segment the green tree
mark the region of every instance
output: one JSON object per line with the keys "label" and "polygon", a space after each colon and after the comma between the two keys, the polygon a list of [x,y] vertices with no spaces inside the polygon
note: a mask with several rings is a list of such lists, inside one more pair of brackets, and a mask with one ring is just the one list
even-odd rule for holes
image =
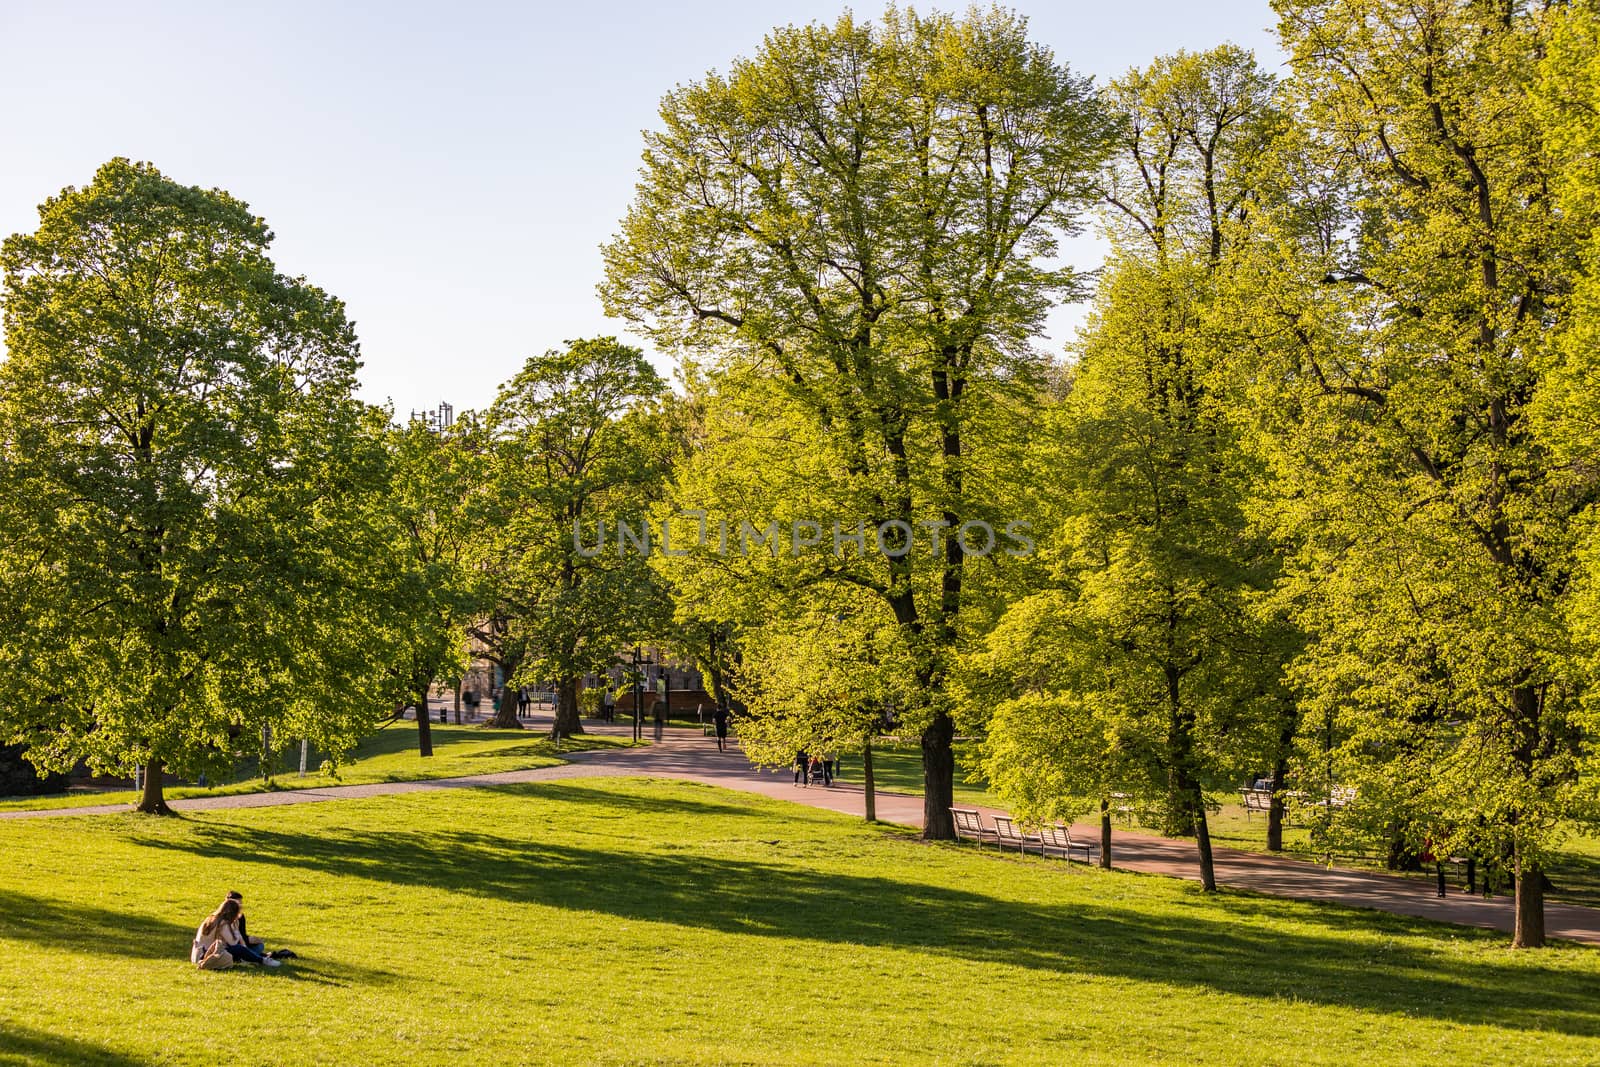
{"label": "green tree", "polygon": [[505,517],[492,550],[504,560],[503,594],[512,605],[505,613],[525,654],[518,671],[553,679],[558,687],[554,735],[582,734],[577,691],[583,676],[607,669],[625,644],[665,629],[670,612],[649,565],[647,543],[627,540],[624,532],[648,539],[648,506],[663,489],[673,443],[664,404],[667,385],[637,350],[608,338],[576,341],[528,360],[522,371],[502,388],[486,419],[495,454],[494,481]]}
{"label": "green tree", "polygon": [[836,588],[831,602],[810,601],[794,616],[770,620],[746,633],[742,675],[748,708],[740,721],[739,738],[745,754],[755,763],[771,766],[793,765],[798,752],[824,758],[842,752],[861,754],[867,821],[875,821],[875,792],[871,744],[885,722],[885,712],[906,707],[914,696],[908,687],[912,672],[904,644],[892,620],[848,600],[871,596],[861,589]]}
{"label": "green tree", "polygon": [[465,670],[466,626],[481,616],[487,595],[485,574],[478,568],[476,546],[483,535],[487,464],[480,430],[469,419],[436,429],[419,419],[385,429],[387,484],[384,492],[373,494],[372,501],[379,511],[379,525],[389,536],[386,561],[374,578],[385,582],[393,602],[383,629],[392,636],[407,692],[416,704],[420,755],[433,755],[427,697],[439,677],[458,676]]}
{"label": "green tree", "polygon": [[[1214,294],[1227,276],[1231,243],[1255,207],[1258,160],[1278,127],[1271,82],[1239,48],[1223,47],[1205,54],[1168,57],[1111,85],[1109,92],[1121,134],[1108,181],[1115,247],[1068,395],[1059,411],[1058,453],[1041,476],[1057,488],[1057,590],[1024,601],[990,642],[991,663],[1005,642],[1020,646],[1014,691],[991,725],[987,760],[998,789],[1020,807],[1039,808],[1044,785],[1130,792],[1172,832],[1196,836],[1203,885],[1215,889],[1205,794],[1268,762],[1294,711],[1281,672],[1293,648],[1256,607],[1274,581],[1278,559],[1271,545],[1250,534],[1246,505],[1257,476],[1233,417],[1226,354],[1212,325]],[[1020,766],[1048,747],[1052,728],[1061,757],[1088,766]]]}
{"label": "green tree", "polygon": [[194,773],[231,766],[236,735],[301,736],[333,750],[347,748],[392,694],[385,677],[350,646],[372,602],[341,551],[355,518],[347,503],[371,489],[370,469],[357,462],[361,409],[350,397],[358,364],[356,338],[339,302],[302,280],[279,275],[265,252],[271,237],[265,223],[227,193],[179,185],[149,166],[116,159],[102,167],[86,189],[68,188],[42,205],[38,231],[9,237],[3,247],[7,359],[0,367],[0,449],[11,506],[0,556],[12,616],[0,637],[0,739],[28,744],[36,764],[65,770],[81,758],[102,772],[144,766],[143,812],[164,813],[163,772]]}
{"label": "green tree", "polygon": [[[855,21],[776,30],[753,58],[672,93],[661,104],[662,129],[650,134],[637,199],[606,252],[606,308],[629,318],[666,349],[708,353],[713,373],[770,379],[768,414],[806,421],[825,446],[811,460],[818,477],[847,489],[848,526],[954,530],[987,515],[982,490],[983,436],[973,425],[998,398],[1038,378],[1043,362],[1029,345],[1052,301],[1077,292],[1078,278],[1053,264],[1059,234],[1074,230],[1104,151],[1105,123],[1088,86],[1027,37],[1024,20],[1001,11],[923,17],[890,9],[876,26]],[[950,838],[954,724],[946,679],[972,603],[967,552],[959,538],[945,535],[936,553],[902,552],[880,543],[844,580],[872,591],[913,652],[913,683],[921,699],[907,719],[922,730],[926,836]]]}
{"label": "green tree", "polygon": [[1560,180],[1537,90],[1539,66],[1566,11],[1562,6],[1373,0],[1279,0],[1283,38],[1293,57],[1292,97],[1324,174],[1345,173],[1327,192],[1340,207],[1320,254],[1265,283],[1256,341],[1282,361],[1267,377],[1285,388],[1272,406],[1288,480],[1283,521],[1304,544],[1295,591],[1313,638],[1299,676],[1337,748],[1327,760],[1360,791],[1353,817],[1395,811],[1436,850],[1468,848],[1505,856],[1516,878],[1516,946],[1543,944],[1544,866],[1564,831],[1591,734],[1581,715],[1583,688],[1567,622],[1579,518],[1597,499],[1593,470],[1565,465],[1538,417],[1552,391],[1551,359],[1575,273],[1574,232],[1552,193]]}

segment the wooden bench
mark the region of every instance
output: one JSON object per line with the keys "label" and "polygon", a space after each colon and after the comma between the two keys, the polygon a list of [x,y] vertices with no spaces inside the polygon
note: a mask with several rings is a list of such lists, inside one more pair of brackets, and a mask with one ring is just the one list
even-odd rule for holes
{"label": "wooden bench", "polygon": [[951,808],[951,812],[955,830],[958,840],[976,840],[982,842],[996,839],[996,832],[983,826],[981,814],[978,809]]}
{"label": "wooden bench", "polygon": [[1025,853],[1029,845],[1038,845],[1043,855],[1043,839],[1037,834],[1031,834],[1017,827],[1014,820],[1008,816],[994,816],[996,844],[1002,852],[1007,845],[1015,845],[1020,853]]}
{"label": "wooden bench", "polygon": [[1048,855],[1050,850],[1057,850],[1061,856],[1071,862],[1073,850],[1081,850],[1083,854],[1083,862],[1089,864],[1091,845],[1087,842],[1075,840],[1072,836],[1070,827],[1064,824],[1058,823],[1040,827],[1041,855]]}

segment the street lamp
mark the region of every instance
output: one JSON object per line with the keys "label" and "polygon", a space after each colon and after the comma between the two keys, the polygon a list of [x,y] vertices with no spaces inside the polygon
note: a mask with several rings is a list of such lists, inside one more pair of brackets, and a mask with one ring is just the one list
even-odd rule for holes
{"label": "street lamp", "polygon": [[641,741],[641,715],[643,682],[641,649],[636,645],[632,655],[634,686],[633,717],[633,740],[636,745]]}

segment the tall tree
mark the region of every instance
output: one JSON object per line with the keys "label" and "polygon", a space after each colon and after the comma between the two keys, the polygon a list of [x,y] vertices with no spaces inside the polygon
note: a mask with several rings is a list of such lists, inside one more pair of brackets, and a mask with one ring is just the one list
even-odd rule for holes
{"label": "tall tree", "polygon": [[28,504],[11,512],[0,555],[16,619],[0,635],[0,739],[31,745],[30,759],[64,770],[81,758],[104,772],[144,765],[143,811],[164,814],[163,773],[196,773],[231,765],[235,734],[259,735],[262,727],[346,749],[390,693],[385,678],[347,645],[370,601],[340,550],[355,518],[345,503],[370,490],[367,467],[355,462],[361,409],[350,397],[358,362],[356,338],[339,302],[303,280],[278,274],[266,253],[271,236],[266,224],[226,192],[179,185],[148,165],[116,159],[102,167],[86,189],[68,188],[41,206],[39,230],[7,239],[3,247],[7,359],[0,367],[0,445],[9,491]]}
{"label": "tall tree", "polygon": [[576,341],[532,359],[501,390],[488,415],[488,431],[494,441],[496,491],[503,495],[504,520],[493,550],[503,557],[509,594],[517,606],[509,624],[526,653],[519,669],[556,681],[555,736],[582,734],[577,691],[583,677],[613,665],[619,649],[641,635],[664,631],[670,611],[650,570],[647,543],[626,540],[621,530],[647,537],[648,505],[662,490],[673,443],[663,407],[667,386],[638,350],[608,338]]}
{"label": "tall tree", "polygon": [[487,580],[477,563],[476,546],[484,534],[486,465],[481,433],[473,421],[463,419],[448,427],[433,427],[416,418],[404,426],[389,427],[383,435],[388,470],[385,491],[372,495],[378,523],[388,536],[386,565],[380,578],[388,583],[393,602],[386,629],[394,635],[408,693],[416,705],[420,756],[433,755],[427,698],[436,679],[465,669],[465,627],[480,616],[485,604]]}
{"label": "tall tree", "polygon": [[1081,753],[1088,740],[1103,744],[1098,773],[1069,775],[1080,785],[1130,792],[1172,832],[1196,836],[1203,885],[1215,889],[1205,794],[1269,757],[1282,727],[1261,728],[1293,707],[1280,680],[1293,643],[1283,642],[1253,605],[1271,588],[1278,561],[1271,546],[1249,532],[1245,505],[1256,475],[1232,418],[1224,350],[1210,325],[1213,295],[1227,271],[1229,246],[1255,205],[1254,165],[1277,128],[1272,82],[1241,49],[1225,47],[1197,55],[1179,53],[1113,83],[1107,93],[1120,120],[1118,146],[1107,182],[1115,250],[1085,339],[1071,389],[1059,412],[1059,453],[1042,476],[1058,488],[1058,590],[1028,599],[994,637],[1021,644],[1016,692],[992,725],[988,759],[995,782],[1036,807],[1039,775],[1015,762],[1033,758],[1052,721],[1062,753]]}
{"label": "tall tree", "polygon": [[1574,520],[1594,504],[1599,486],[1591,467],[1564,464],[1536,417],[1552,385],[1549,360],[1575,270],[1572,232],[1552,193],[1559,179],[1536,92],[1538,67],[1565,6],[1473,3],[1466,0],[1281,0],[1276,5],[1295,74],[1291,86],[1309,137],[1330,169],[1346,168],[1344,211],[1324,261],[1300,272],[1294,296],[1260,324],[1285,361],[1273,378],[1289,385],[1292,398],[1278,405],[1296,494],[1286,515],[1306,545],[1298,588],[1314,638],[1301,674],[1319,708],[1348,738],[1337,754],[1365,806],[1402,806],[1437,848],[1504,848],[1516,879],[1516,946],[1543,944],[1544,865],[1563,831],[1588,741],[1564,604],[1575,578]]}
{"label": "tall tree", "polygon": [[[836,471],[862,505],[851,518],[874,528],[958,530],[984,512],[973,473],[984,460],[971,431],[975,412],[1007,389],[1037,377],[1041,361],[1029,344],[1052,301],[1077,292],[1078,278],[1053,264],[1059,234],[1074,231],[1104,151],[1105,124],[1090,88],[1027,38],[1025,21],[1001,10],[924,17],[891,9],[876,26],[854,20],[773,31],[755,56],[664,98],[661,130],[650,134],[638,194],[617,238],[606,247],[605,303],[668,349],[709,351],[716,371],[767,375],[781,390],[776,403],[814,424],[827,444],[815,461]],[[880,542],[851,582],[871,591],[905,634],[920,704],[910,719],[922,728],[926,837],[951,838],[954,723],[946,681],[969,607],[968,553],[958,537],[942,536],[936,553],[906,552]]]}

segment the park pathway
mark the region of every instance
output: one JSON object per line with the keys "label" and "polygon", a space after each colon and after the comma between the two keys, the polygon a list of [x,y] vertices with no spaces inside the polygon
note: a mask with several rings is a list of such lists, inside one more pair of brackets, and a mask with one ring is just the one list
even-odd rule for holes
{"label": "park pathway", "polygon": [[[840,783],[830,788],[795,786],[790,770],[765,771],[751,766],[736,749],[719,754],[713,740],[690,730],[670,729],[651,747],[592,749],[563,754],[570,762],[559,766],[428,781],[367,784],[176,800],[169,802],[175,810],[190,811],[262,807],[600,776],[652,777],[699,782],[864,817],[864,795],[860,785]],[[1433,882],[1321,865],[1271,854],[1219,848],[1215,850],[1216,875],[1220,885],[1286,898],[1366,908],[1449,923],[1511,931],[1515,918],[1510,896],[1483,898],[1457,892],[1445,898],[1436,897]],[[1114,866],[1126,871],[1198,879],[1198,864],[1193,843],[1120,830],[1112,841]],[[1553,937],[1600,945],[1600,909],[1552,902],[1546,906],[1547,932]],[[882,821],[920,828],[924,820],[921,796],[877,792],[876,815]],[[0,813],[0,820],[123,813],[127,804]],[[586,725],[586,729],[599,734],[628,734],[626,726]],[[1074,826],[1074,836],[1098,842],[1098,826]],[[1005,813],[984,809],[989,816]]]}

